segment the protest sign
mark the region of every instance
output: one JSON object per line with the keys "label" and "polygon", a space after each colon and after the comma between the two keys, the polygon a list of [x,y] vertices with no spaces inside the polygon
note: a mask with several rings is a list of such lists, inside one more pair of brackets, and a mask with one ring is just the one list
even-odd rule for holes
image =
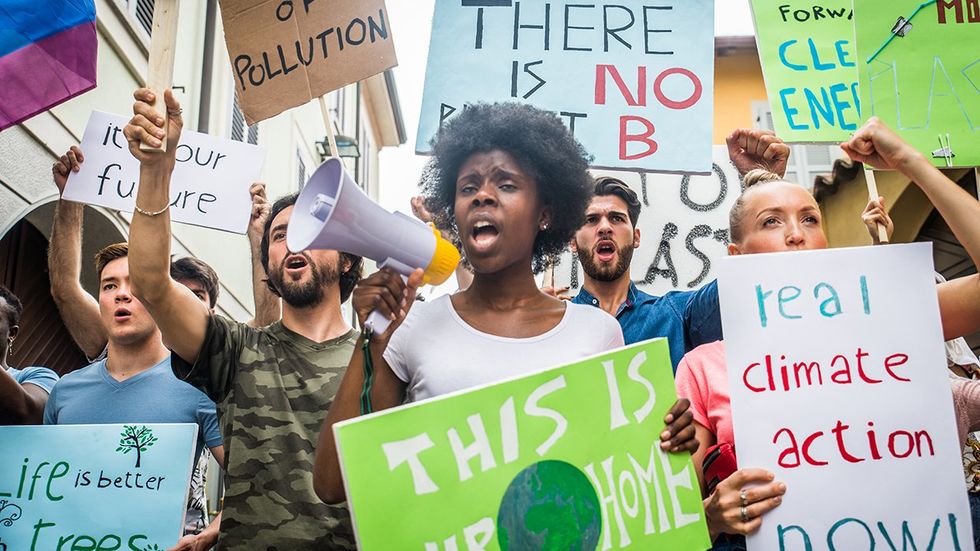
{"label": "protest sign", "polygon": [[775,131],[787,142],[843,142],[861,125],[856,46],[854,42],[852,0],[828,0],[816,5],[810,0],[752,0],[751,4],[755,23],[757,44],[764,75]]}
{"label": "protest sign", "polygon": [[341,0],[220,0],[224,32],[237,94],[247,123],[251,125],[347,85],[377,74],[397,64],[389,21],[383,0],[360,0],[356,2]]}
{"label": "protest sign", "polygon": [[969,167],[980,165],[980,48],[980,9],[976,0],[943,0],[928,2],[920,0],[862,0],[854,2],[855,28],[860,79],[861,101],[864,116],[878,116],[937,166],[948,166],[940,150],[949,147],[953,154],[949,166]]}
{"label": "protest sign", "polygon": [[432,399],[341,423],[334,427],[359,549],[491,550],[524,549],[706,549],[709,545],[697,477],[688,454],[665,454],[658,445],[664,416],[676,399],[666,339],[657,339],[589,358],[573,364]]}
{"label": "protest sign", "polygon": [[719,262],[719,285],[738,466],[770,469],[788,487],[782,503],[763,517],[761,529],[747,540],[752,551],[789,550],[940,549],[972,549],[971,519],[964,484],[933,273],[931,247],[927,243],[878,247],[737,256]]}
{"label": "protest sign", "polygon": [[157,551],[170,548],[181,538],[197,434],[196,424],[136,424],[132,425],[64,425],[0,427],[5,459],[0,466],[0,549],[21,550],[83,549]]}
{"label": "protest sign", "polygon": [[[727,255],[729,211],[741,192],[741,180],[724,146],[714,146],[712,172],[710,176],[652,175],[634,173],[593,171],[594,176],[612,176],[624,181],[638,195],[642,208],[636,227],[641,230],[640,247],[633,252],[631,275],[638,288],[656,296],[674,290],[692,290],[710,282],[715,278],[716,260]],[[555,269],[555,285],[568,286],[573,294],[580,290],[584,280],[582,268],[576,256],[566,251]]]}
{"label": "protest sign", "polygon": [[416,152],[427,153],[442,124],[470,104],[481,102],[523,101],[559,114],[594,159],[593,166],[603,168],[708,173],[711,169],[714,51],[713,21],[714,3],[709,0],[665,0],[652,4],[631,3],[585,4],[568,0],[471,2],[436,0]]}
{"label": "protest sign", "polygon": [[[176,165],[171,180],[170,216],[173,221],[240,233],[246,233],[251,211],[251,200],[248,190],[252,182],[259,180],[265,152],[261,147],[184,130],[176,150]],[[122,130],[128,122],[126,117],[93,111],[80,144],[86,159],[78,173],[70,173],[64,194],[65,199],[133,213],[140,175],[139,161],[132,156]]]}

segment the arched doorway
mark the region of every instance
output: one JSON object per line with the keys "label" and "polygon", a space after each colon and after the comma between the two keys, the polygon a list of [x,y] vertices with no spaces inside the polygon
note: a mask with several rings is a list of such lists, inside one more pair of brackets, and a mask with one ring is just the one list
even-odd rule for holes
{"label": "arched doorway", "polygon": [[[47,265],[48,240],[56,202],[49,202],[35,205],[5,232],[0,240],[0,282],[20,298],[25,308],[20,323],[20,333],[14,345],[14,352],[7,360],[12,367],[42,366],[49,367],[62,375],[86,365],[88,361],[72,339],[63,323],[51,296]],[[105,245],[125,239],[119,225],[100,210],[86,206],[83,237],[82,282],[86,290],[94,294],[98,288],[91,260],[95,252]]]}

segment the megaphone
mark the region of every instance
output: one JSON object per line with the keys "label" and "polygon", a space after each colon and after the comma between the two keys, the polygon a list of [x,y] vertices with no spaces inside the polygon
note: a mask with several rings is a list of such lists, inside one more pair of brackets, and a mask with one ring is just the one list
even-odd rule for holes
{"label": "megaphone", "polygon": [[[347,173],[340,158],[329,158],[315,171],[297,199],[288,224],[287,245],[290,251],[296,252],[309,249],[330,249],[351,253],[374,260],[381,268],[391,267],[406,279],[417,268],[425,269],[423,283],[442,284],[453,273],[461,258],[458,250],[440,235],[438,230],[400,212],[391,213],[372,201]],[[375,309],[365,321],[365,326],[375,333],[383,333],[391,322]]]}

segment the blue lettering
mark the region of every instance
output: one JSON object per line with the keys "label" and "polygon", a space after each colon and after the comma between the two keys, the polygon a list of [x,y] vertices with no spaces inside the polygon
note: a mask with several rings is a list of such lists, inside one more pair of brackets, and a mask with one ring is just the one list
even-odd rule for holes
{"label": "blue lettering", "polygon": [[756,289],[759,314],[762,328],[767,326],[767,317],[765,303],[765,299],[772,295],[772,291],[763,292],[761,285],[756,285]]}
{"label": "blue lettering", "polygon": [[830,92],[836,112],[840,128],[853,131],[857,130],[857,124],[845,122],[843,111],[851,107],[849,102],[841,100],[838,95],[839,93],[848,91],[848,87],[841,82],[830,87]]}
{"label": "blue lettering", "polygon": [[843,46],[849,44],[849,41],[845,40],[840,40],[835,43],[835,48],[837,52],[837,57],[841,67],[854,67],[857,65],[855,63],[847,61],[846,57],[850,55],[850,52],[843,49]]}
{"label": "blue lettering", "polygon": [[802,534],[804,548],[801,549],[797,546],[792,546],[790,549],[804,551],[812,551],[812,545],[809,537],[806,531],[798,525],[789,525],[784,528],[782,525],[777,525],[777,532],[779,539],[779,546],[780,551],[786,551],[787,548],[784,541],[784,534],[791,531],[796,531]]}
{"label": "blue lettering", "polygon": [[818,52],[815,43],[811,37],[808,41],[809,48],[814,62],[814,68],[819,71],[831,70],[835,68],[835,65],[831,63],[821,63],[820,61]]}
{"label": "blue lettering", "polygon": [[[790,319],[798,319],[802,317],[801,315],[788,314],[785,312],[784,305],[800,297],[801,293],[801,289],[794,286],[787,286],[780,289],[778,295],[778,301],[779,311],[783,318]],[[791,296],[784,296],[785,291],[796,293]]]}
{"label": "blue lettering", "polygon": [[790,107],[787,100],[787,95],[795,94],[797,89],[795,88],[786,88],[779,91],[782,106],[790,127],[794,130],[806,130],[810,128],[807,125],[799,124],[794,120],[794,116],[800,113],[798,109]]}
{"label": "blue lettering", "polygon": [[[830,551],[838,551],[834,543],[834,535],[838,529],[849,523],[857,523],[861,525],[867,533],[869,540],[869,551],[874,549],[875,545],[875,541],[873,533],[867,524],[860,520],[855,518],[845,518],[834,524],[829,531],[827,537],[827,543]],[[854,551],[854,548],[850,547],[849,546],[848,551]]]}
{"label": "blue lettering", "polygon": [[807,66],[803,65],[794,64],[788,61],[786,57],[786,50],[792,45],[797,43],[797,40],[790,40],[785,42],[779,46],[779,58],[784,65],[789,68],[796,71],[806,71],[808,70]]}
{"label": "blue lettering", "polygon": [[866,276],[862,275],[860,278],[860,285],[863,305],[864,307],[864,312],[867,316],[871,314],[871,310],[867,280]]}
{"label": "blue lettering", "polygon": [[[815,287],[813,292],[814,298],[819,300],[820,290],[825,289],[829,292],[829,297],[824,300],[820,305],[820,312],[824,317],[831,318],[842,313],[842,308],[838,294],[834,288],[829,283],[821,283]],[[827,306],[832,303],[835,308],[835,311],[829,311]]]}
{"label": "blue lettering", "polygon": [[820,129],[820,119],[821,115],[832,127],[834,124],[834,113],[828,93],[824,87],[820,89],[822,101],[816,97],[813,91],[809,89],[804,89],[804,93],[808,103],[815,129]]}

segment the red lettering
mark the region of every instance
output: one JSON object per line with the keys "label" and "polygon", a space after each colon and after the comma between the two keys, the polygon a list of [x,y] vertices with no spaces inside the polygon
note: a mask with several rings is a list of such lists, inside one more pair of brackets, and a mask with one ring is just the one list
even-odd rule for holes
{"label": "red lettering", "polygon": [[744,370],[743,375],[743,383],[745,387],[754,392],[758,393],[765,392],[766,388],[753,386],[748,379],[749,373],[752,369],[756,367],[761,367],[760,363],[757,362],[750,365]]}
{"label": "red lettering", "polygon": [[[904,364],[908,361],[908,355],[900,353],[889,355],[885,360],[884,365],[887,372],[891,377],[899,381],[910,382],[911,379],[898,376],[892,371],[892,367],[897,367]],[[893,364],[893,359],[895,360]]]}
{"label": "red lettering", "polygon": [[842,458],[851,463],[856,463],[864,461],[864,459],[853,456],[847,450],[844,444],[843,437],[843,432],[850,428],[850,426],[842,423],[839,419],[836,425],[831,431],[835,434],[838,447]]}
{"label": "red lettering", "polygon": [[951,9],[955,9],[955,18],[957,23],[963,23],[963,19],[962,0],[937,0],[936,4],[938,11],[938,24],[947,24],[947,17],[946,10]]}
{"label": "red lettering", "polygon": [[[788,434],[790,439],[791,445],[782,452],[780,454],[777,462],[779,466],[786,468],[795,468],[801,466],[800,456],[797,443],[793,432],[787,428],[782,428],[774,434],[773,443],[775,445],[779,437],[784,432]],[[788,462],[786,458],[788,456],[795,456],[795,463]]]}
{"label": "red lettering", "polygon": [[[889,450],[894,457],[899,458],[904,458],[909,456],[914,449],[914,440],[912,434],[906,431],[895,431],[889,435]],[[908,441],[908,449],[903,453],[897,453],[895,441],[898,435],[904,436]]]}
{"label": "red lettering", "polygon": [[859,375],[863,381],[869,384],[877,384],[883,381],[879,379],[873,379],[867,376],[864,371],[862,361],[864,358],[870,355],[859,347],[856,354],[858,371]]}
{"label": "red lettering", "polygon": [[[840,384],[852,384],[852,378],[848,359],[842,355],[837,355],[830,361],[830,366],[832,369],[840,358],[844,363],[844,367],[838,371],[834,372],[831,376],[831,380],[835,383]],[[837,377],[842,374],[847,377],[840,380]]]}
{"label": "red lettering", "polygon": [[[649,137],[655,133],[655,128],[653,124],[645,118],[637,116],[620,116],[620,160],[637,160],[654,154],[658,149],[658,144]],[[646,146],[646,151],[630,155],[627,152],[627,146],[629,142],[638,142],[643,142]],[[645,131],[638,134],[631,134],[627,131],[629,122],[639,122],[645,127]]]}
{"label": "red lettering", "polygon": [[[687,109],[696,104],[701,98],[703,91],[703,86],[699,78],[692,72],[686,69],[680,68],[673,68],[665,71],[658,76],[654,84],[654,92],[659,102],[666,107],[677,110]],[[663,81],[669,76],[676,74],[683,75],[690,80],[694,87],[692,95],[688,98],[682,101],[674,101],[666,97],[662,89]]]}
{"label": "red lettering", "polygon": [[816,460],[809,454],[809,449],[813,442],[815,440],[819,437],[824,435],[824,431],[817,431],[805,439],[802,448],[802,454],[804,459],[810,464],[816,466],[821,466],[828,465],[828,461],[822,461]]}
{"label": "red lettering", "polygon": [[637,67],[637,93],[635,98],[623,80],[617,68],[612,65],[596,65],[595,90],[595,95],[594,100],[596,105],[605,105],[606,101],[606,74],[612,75],[613,80],[629,107],[645,107],[647,102],[646,94],[647,78],[646,67]]}
{"label": "red lettering", "polygon": [[873,460],[879,460],[882,458],[879,452],[877,443],[873,429],[874,423],[870,421],[868,423],[869,429],[867,432],[869,447]]}

